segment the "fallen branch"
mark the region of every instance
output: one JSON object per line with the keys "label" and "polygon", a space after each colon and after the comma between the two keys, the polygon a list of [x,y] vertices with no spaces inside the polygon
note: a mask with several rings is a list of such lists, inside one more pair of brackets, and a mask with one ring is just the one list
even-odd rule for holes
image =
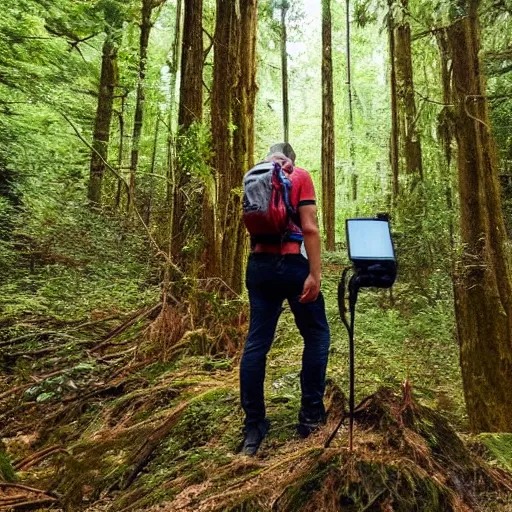
{"label": "fallen branch", "polygon": [[37,464],[49,456],[58,453],[65,453],[69,455],[69,452],[60,446],[55,445],[39,451],[19,461],[14,463],[13,467],[15,471],[25,470]]}
{"label": "fallen branch", "polygon": [[0,510],[29,510],[40,509],[44,505],[54,504],[58,502],[57,498],[47,497],[38,500],[34,500],[21,502],[8,505],[5,507],[0,504]]}
{"label": "fallen branch", "polygon": [[51,347],[48,347],[32,351],[21,351],[3,354],[3,357],[7,359],[16,359],[22,357],[35,357],[43,355],[55,353],[63,348],[63,346],[55,346]]}
{"label": "fallen branch", "polygon": [[136,323],[141,320],[149,316],[160,308],[161,308],[161,303],[158,304],[150,308],[144,308],[139,310],[122,324],[112,331],[103,339],[101,343],[91,348],[91,352],[94,352],[103,348],[109,344],[116,337]]}
{"label": "fallen branch", "polygon": [[52,335],[69,338],[76,339],[75,337],[62,332],[56,331],[40,331],[26,334],[6,341],[0,342],[0,347],[2,347],[20,343],[24,341],[35,337],[42,336],[48,336]]}
{"label": "fallen branch", "polygon": [[1,482],[0,480],[0,488],[14,488],[40,494],[46,494],[46,492],[40,489],[21,484],[14,483],[8,482]]}
{"label": "fallen branch", "polygon": [[26,495],[24,494],[15,494],[17,495],[12,495],[4,498],[0,496],[0,508],[1,508],[14,502],[19,502],[26,499]]}

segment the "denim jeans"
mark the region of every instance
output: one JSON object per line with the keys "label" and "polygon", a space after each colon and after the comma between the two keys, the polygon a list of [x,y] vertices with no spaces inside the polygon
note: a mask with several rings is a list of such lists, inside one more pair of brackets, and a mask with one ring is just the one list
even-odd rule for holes
{"label": "denim jeans", "polygon": [[302,394],[299,421],[321,421],[325,415],[323,400],[325,388],[325,378],[330,340],[329,328],[326,317],[324,300],[321,293],[315,302],[307,303],[299,303],[305,281],[309,273],[309,261],[300,254],[286,255],[277,255],[265,253],[252,253],[249,258],[246,277],[246,285],[249,293],[250,305],[250,323],[240,367],[241,404],[246,416],[245,421],[245,428],[259,425],[265,420],[264,385],[266,358],[273,341],[278,320],[282,310],[282,303],[287,299],[304,342],[300,380]]}

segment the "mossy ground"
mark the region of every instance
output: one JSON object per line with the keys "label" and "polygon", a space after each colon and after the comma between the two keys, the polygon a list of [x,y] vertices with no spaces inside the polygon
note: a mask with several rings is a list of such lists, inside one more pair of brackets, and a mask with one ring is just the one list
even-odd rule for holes
{"label": "mossy ground", "polygon": [[[69,333],[74,340],[51,334],[29,339],[15,349],[33,351],[49,342],[58,346],[58,352],[39,358],[21,357],[8,370],[4,383],[13,387],[26,383],[28,388],[11,397],[4,397],[0,415],[6,422],[2,432],[10,460],[18,460],[49,446],[60,445],[68,453],[58,453],[16,473],[17,480],[52,490],[67,510],[85,508],[117,511],[142,510],[160,504],[168,511],[352,510],[449,511],[475,510],[471,489],[457,489],[457,479],[464,481],[464,468],[482,468],[490,492],[485,505],[501,512],[508,509],[493,468],[508,469],[509,443],[505,438],[482,438],[477,455],[472,454],[442,417],[446,417],[462,432],[466,426],[450,293],[442,293],[435,299],[412,294],[407,285],[398,283],[391,298],[388,292],[361,292],[356,319],[356,401],[385,386],[399,392],[406,377],[412,386],[417,422],[404,429],[400,419],[400,397],[391,393],[374,402],[374,412],[356,422],[354,454],[347,453],[347,432],[344,426],[329,449],[322,446],[346,406],[341,390],[348,389],[347,334],[339,320],[336,302],[336,285],[341,266],[338,261],[330,261],[324,288],[332,338],[328,371],[330,416],[327,426],[305,442],[294,432],[300,401],[299,375],[303,345],[288,307],[284,310],[267,364],[266,397],[271,429],[255,459],[238,455],[243,417],[239,404],[238,377],[239,349],[227,357],[199,346],[166,360],[152,343],[146,327],[156,319],[148,316],[125,330],[104,351],[90,351],[119,324],[119,318]],[[222,314],[229,327],[200,339],[223,344],[231,350],[243,343],[245,311],[243,302],[228,304],[212,295],[200,299],[213,301],[208,313],[212,318]],[[31,376],[62,367],[72,364],[61,376],[40,379],[34,383]],[[14,336],[10,326],[3,340]],[[16,336],[28,331],[18,328]]]}

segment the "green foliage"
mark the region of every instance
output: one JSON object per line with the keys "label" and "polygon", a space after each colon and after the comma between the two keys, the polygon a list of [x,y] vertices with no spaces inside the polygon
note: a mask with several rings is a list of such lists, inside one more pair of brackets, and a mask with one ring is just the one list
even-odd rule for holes
{"label": "green foliage", "polygon": [[137,305],[155,300],[158,290],[147,286],[153,269],[153,258],[147,252],[147,242],[144,236],[135,229],[125,225],[122,219],[97,215],[83,205],[63,196],[59,201],[40,201],[36,198],[24,208],[17,221],[13,236],[24,249],[11,254],[12,265],[6,265],[5,271],[11,278],[0,285],[0,308],[3,318],[15,318],[28,313],[37,313],[63,319],[87,318],[93,310],[110,311],[129,310]]}
{"label": "green foliage", "polygon": [[4,450],[3,443],[0,442],[0,479],[4,480],[8,482],[13,482],[15,479],[15,474],[11,464],[11,462]]}
{"label": "green foliage", "polygon": [[211,133],[207,124],[195,122],[184,132],[180,130],[177,140],[177,145],[179,149],[178,156],[178,166],[191,176],[196,177],[210,185],[212,178],[211,168],[208,164],[212,157],[211,146]]}
{"label": "green foliage", "polygon": [[494,463],[499,466],[512,473],[512,434],[508,433],[501,433],[497,434],[491,433],[486,433],[478,436],[478,440],[486,447]]}

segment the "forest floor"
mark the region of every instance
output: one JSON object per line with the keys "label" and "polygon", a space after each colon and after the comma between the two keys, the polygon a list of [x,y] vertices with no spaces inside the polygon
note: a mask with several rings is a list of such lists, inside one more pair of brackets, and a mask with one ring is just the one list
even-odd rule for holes
{"label": "forest floor", "polygon": [[[53,509],[103,511],[161,510],[170,511],[344,510],[351,511],[512,511],[512,434],[469,436],[464,410],[451,298],[438,291],[431,297],[423,296],[404,284],[398,284],[392,298],[388,292],[362,292],[356,320],[356,402],[365,399],[356,419],[353,453],[348,452],[348,430],[343,426],[328,448],[324,444],[347,407],[343,391],[348,389],[347,335],[339,320],[336,303],[336,286],[341,267],[337,261],[328,261],[324,290],[332,332],[327,399],[328,424],[305,441],[294,433],[300,398],[299,377],[302,344],[289,309],[285,309],[267,365],[266,397],[271,429],[257,456],[252,459],[237,453],[241,438],[242,417],[238,397],[238,364],[246,326],[248,304],[242,299],[223,300],[210,282],[202,290],[187,288],[188,301],[173,299],[164,307],[146,293],[146,303],[137,310],[123,313],[111,307],[97,308],[86,318],[64,320],[21,311],[3,321],[0,344],[0,510]],[[406,378],[413,389],[402,387]]]}

